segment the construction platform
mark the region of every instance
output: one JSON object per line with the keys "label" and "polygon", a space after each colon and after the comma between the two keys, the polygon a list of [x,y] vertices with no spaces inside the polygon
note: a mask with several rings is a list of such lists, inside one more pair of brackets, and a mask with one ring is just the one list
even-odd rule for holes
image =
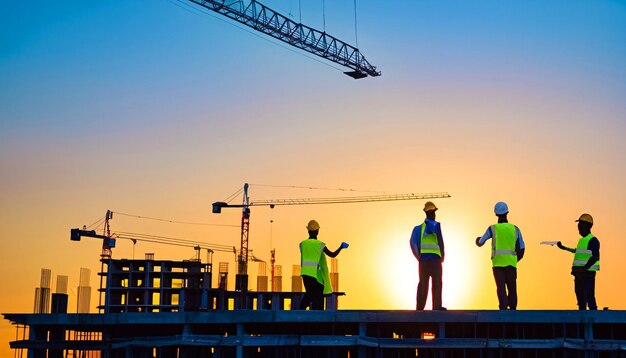
{"label": "construction platform", "polygon": [[420,311],[354,310],[304,311],[296,310],[250,310],[244,309],[201,312],[137,312],[94,314],[4,314],[4,318],[14,323],[21,334],[9,346],[21,353],[28,352],[28,357],[314,357],[600,357],[626,357],[626,311],[556,311],[552,310],[486,311]]}

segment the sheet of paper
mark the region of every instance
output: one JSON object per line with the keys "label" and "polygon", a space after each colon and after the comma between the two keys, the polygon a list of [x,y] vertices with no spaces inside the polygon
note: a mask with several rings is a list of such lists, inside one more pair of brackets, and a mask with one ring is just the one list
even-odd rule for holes
{"label": "sheet of paper", "polygon": [[542,241],[540,244],[553,246],[557,244],[557,241]]}

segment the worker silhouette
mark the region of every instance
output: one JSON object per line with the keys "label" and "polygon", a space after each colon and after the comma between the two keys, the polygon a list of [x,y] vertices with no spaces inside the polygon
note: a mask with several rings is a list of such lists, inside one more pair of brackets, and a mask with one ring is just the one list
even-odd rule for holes
{"label": "worker silhouette", "polygon": [[324,294],[329,294],[333,292],[325,255],[332,257],[336,257],[341,251],[349,246],[346,242],[343,242],[338,249],[332,252],[327,248],[325,243],[317,239],[320,227],[317,221],[310,220],[307,227],[309,238],[300,242],[301,262],[301,275],[305,289],[305,293],[298,309],[305,310],[309,307],[313,310],[324,310]]}
{"label": "worker silhouette", "polygon": [[595,296],[595,280],[596,272],[600,270],[600,242],[591,231],[593,224],[593,219],[591,215],[585,213],[580,216],[577,221],[578,231],[581,236],[575,249],[567,247],[562,245],[561,241],[557,242],[557,245],[560,249],[574,253],[574,257],[571,274],[574,276],[575,293],[579,310],[586,310],[587,306],[591,310],[597,310],[597,306]]}
{"label": "worker silhouette", "polygon": [[525,250],[524,242],[520,229],[515,225],[508,223],[507,216],[509,212],[508,205],[504,202],[497,202],[493,211],[498,218],[498,223],[494,225],[489,226],[483,236],[476,238],[476,245],[480,247],[484,245],[487,240],[492,239],[492,249],[491,256],[493,273],[497,289],[497,295],[499,303],[499,309],[504,310],[508,309],[515,310],[517,306],[517,290],[516,286],[517,270],[517,263],[523,258]]}
{"label": "worker silhouette", "polygon": [[428,294],[429,286],[429,280],[432,280],[432,304],[433,310],[448,310],[442,304],[442,264],[445,258],[444,243],[441,230],[441,226],[439,222],[435,221],[437,208],[433,202],[426,202],[423,210],[426,216],[425,220],[421,225],[415,226],[412,232],[410,240],[410,246],[413,254],[419,263],[419,280],[416,297],[416,310],[424,310]]}

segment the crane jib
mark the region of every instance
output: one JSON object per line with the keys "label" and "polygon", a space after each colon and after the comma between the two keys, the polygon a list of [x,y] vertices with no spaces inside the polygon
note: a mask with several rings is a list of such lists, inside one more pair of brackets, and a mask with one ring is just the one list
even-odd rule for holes
{"label": "crane jib", "polygon": [[295,22],[260,3],[254,0],[247,1],[241,0],[226,1],[222,0],[188,0],[205,8],[218,13],[260,32],[268,35],[283,42],[335,63],[354,70],[343,72],[356,79],[372,76],[380,76],[381,72],[368,62],[358,49],[322,31],[317,30],[303,24]]}
{"label": "crane jib", "polygon": [[299,205],[322,204],[356,203],[375,202],[409,200],[434,199],[441,198],[451,198],[448,193],[443,192],[441,193],[414,194],[393,194],[385,195],[363,196],[343,197],[321,198],[282,199],[278,199],[258,200],[250,202],[249,206],[287,205]]}

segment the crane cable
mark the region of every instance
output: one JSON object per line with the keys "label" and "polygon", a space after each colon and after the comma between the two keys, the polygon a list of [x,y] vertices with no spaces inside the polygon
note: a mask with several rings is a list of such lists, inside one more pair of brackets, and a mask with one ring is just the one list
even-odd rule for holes
{"label": "crane cable", "polygon": [[196,247],[198,246],[216,251],[227,252],[232,252],[235,248],[234,246],[219,244],[202,242],[198,240],[192,240],[170,237],[146,234],[136,233],[121,231],[113,232],[115,237],[124,239],[141,241],[187,247]]}
{"label": "crane cable", "polygon": [[249,186],[267,187],[282,188],[304,189],[317,190],[339,191],[352,192],[359,192],[382,193],[387,193],[386,191],[382,191],[362,190],[346,188],[335,188],[323,187],[305,186],[283,185],[259,184],[249,184]]}
{"label": "crane cable", "polygon": [[325,0],[322,0],[323,10],[323,32],[326,33],[326,26],[325,28],[326,23],[325,6]]}
{"label": "crane cable", "polygon": [[141,219],[145,219],[164,222],[172,223],[189,225],[212,226],[235,227],[239,227],[239,225],[219,224],[206,223],[194,222],[189,222],[176,220],[156,218],[152,217],[143,216],[112,211],[114,214]]}
{"label": "crane cable", "polygon": [[243,192],[243,188],[239,188],[236,192],[232,194],[223,201],[227,203],[228,203],[235,198],[235,197]]}
{"label": "crane cable", "polygon": [[[307,54],[299,52],[280,43],[272,41],[267,38],[238,25],[225,20],[216,16],[211,13],[197,9],[194,6],[193,8],[182,0],[167,0],[167,1],[180,8],[184,10],[197,15],[201,15],[201,14],[210,16],[249,33],[257,37],[282,48],[320,63],[341,72],[344,72],[344,70],[322,61],[316,58],[307,55]],[[300,9],[300,24],[302,23],[301,19],[302,15]],[[182,4],[182,6],[175,3],[176,2]]]}
{"label": "crane cable", "polygon": [[130,236],[123,235],[117,233],[116,238],[129,240],[134,242],[136,241],[140,241],[154,243],[163,245],[167,245],[183,247],[187,247],[194,248],[198,247],[215,251],[219,251],[232,253],[234,249],[234,246],[231,250],[215,249],[209,247],[198,245],[189,244],[172,242],[162,241],[156,239],[142,238],[138,238]]}
{"label": "crane cable", "polygon": [[93,228],[91,227],[95,227],[97,228],[102,224],[103,224],[106,219],[105,217],[102,217],[95,222],[88,226],[84,226],[84,230]]}
{"label": "crane cable", "polygon": [[359,47],[358,44],[358,40],[357,21],[357,0],[354,0],[354,13],[355,21],[354,19],[355,27],[355,46],[358,50]]}

